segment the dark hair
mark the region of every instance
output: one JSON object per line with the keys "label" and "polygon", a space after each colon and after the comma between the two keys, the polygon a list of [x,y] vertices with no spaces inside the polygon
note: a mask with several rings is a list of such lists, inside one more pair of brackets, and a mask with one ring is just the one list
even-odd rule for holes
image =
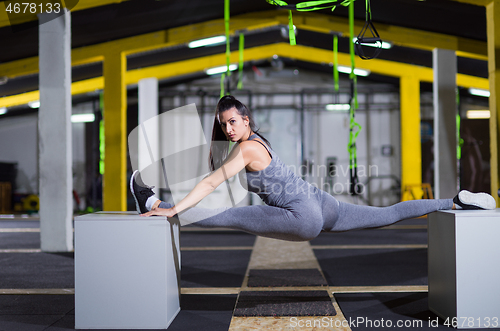
{"label": "dark hair", "polygon": [[247,107],[233,96],[228,95],[221,98],[218,102],[215,112],[212,134],[212,140],[209,158],[209,166],[212,172],[213,171],[219,168],[224,162],[228,155],[229,144],[229,140],[227,140],[226,136],[221,127],[219,118],[219,114],[232,108],[236,108],[238,114],[243,117],[247,117],[249,121],[250,129],[256,134],[265,142],[270,146],[268,140],[258,133],[258,129],[254,121],[251,113]]}

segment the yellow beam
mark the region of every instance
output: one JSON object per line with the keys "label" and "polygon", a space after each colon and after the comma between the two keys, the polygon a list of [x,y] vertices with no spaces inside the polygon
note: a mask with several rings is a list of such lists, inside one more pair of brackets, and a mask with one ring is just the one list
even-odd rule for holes
{"label": "yellow beam", "polygon": [[[38,74],[39,68],[39,61],[37,56],[0,64],[0,77],[16,78],[16,77],[35,74]],[[103,55],[93,54],[84,48],[72,50],[72,66],[75,66],[87,64],[95,62],[99,62],[103,60]]]}
{"label": "yellow beam", "polygon": [[[400,80],[400,104],[401,112],[400,116],[401,130],[401,187],[404,191],[407,185],[418,185],[422,184],[421,164],[420,110],[420,82],[418,78],[410,76],[403,76]],[[415,192],[415,196],[420,196],[420,192]]]}
{"label": "yellow beam", "polygon": [[0,98],[0,108],[6,107],[10,107],[28,104],[28,102],[39,100],[39,92],[37,89],[36,91],[32,91],[6,97]]}
{"label": "yellow beam", "polygon": [[[97,77],[72,83],[71,90],[72,95],[82,94],[98,90],[102,90],[104,87],[104,81],[103,77]],[[24,93],[1,98],[0,99],[0,107],[11,107],[15,106],[24,105],[31,101],[39,100],[39,90]]]}
{"label": "yellow beam", "polygon": [[98,90],[102,90],[104,87],[104,77],[103,76],[80,81],[72,83],[72,87],[71,89],[72,95],[76,95],[90,92]]}
{"label": "yellow beam", "polygon": [[92,8],[97,7],[113,4],[124,2],[129,0],[79,0],[77,4],[72,10],[72,11],[76,11],[88,9]]}
{"label": "yellow beam", "polygon": [[496,198],[498,204],[499,200],[497,194],[500,184],[500,156],[498,151],[498,147],[500,142],[500,102],[499,98],[500,94],[500,0],[493,0],[486,6],[487,18],[488,57],[489,57],[488,63],[490,90],[489,104],[490,110],[490,157],[491,191],[492,195]]}
{"label": "yellow beam", "polygon": [[126,56],[122,53],[110,53],[105,56],[103,66],[105,90],[104,95],[104,109],[103,113],[105,137],[105,147],[103,185],[103,210],[108,211],[127,211],[126,196],[127,189],[126,168],[127,160],[126,137],[126,104],[126,87],[125,83],[126,65]]}
{"label": "yellow beam", "polygon": [[487,78],[484,78],[473,76],[462,74],[457,74],[456,82],[457,86],[463,87],[466,88],[476,88],[488,90],[489,88],[489,82]]}
{"label": "yellow beam", "polygon": [[[205,70],[209,68],[225,64],[225,54],[214,55],[171,63],[129,71],[127,75],[127,84],[137,84],[140,79],[148,77],[156,77],[159,79],[165,79],[177,76]],[[245,57],[246,61],[262,60],[272,57],[274,55],[309,62],[320,63],[329,63],[332,59],[331,51],[301,45],[291,46],[286,43],[273,44],[245,49]],[[411,75],[421,81],[428,82],[433,82],[433,72],[431,68],[401,63],[378,59],[374,59],[369,61],[358,61],[357,68],[363,69],[367,69],[374,73],[391,76],[398,77],[405,75]],[[474,87],[488,89],[488,79],[461,74],[457,74],[457,85],[464,87]],[[338,57],[340,65],[350,66],[350,55],[343,53],[339,53]],[[231,62],[237,63],[237,52],[231,52]]]}
{"label": "yellow beam", "polygon": [[[6,2],[2,2],[0,5],[0,28],[7,26],[15,25],[37,20],[36,14],[26,13],[22,13],[11,15],[10,20],[6,8]],[[91,8],[96,7],[122,2],[127,0],[79,0],[75,7],[71,9],[72,12]],[[49,1],[34,0],[28,2],[30,3],[42,4],[47,4]],[[63,5],[66,1],[62,1]],[[24,3],[21,0],[19,3]],[[24,1],[26,3],[29,1]],[[21,7],[24,9],[24,6]]]}
{"label": "yellow beam", "polygon": [[[81,65],[96,62],[103,61],[104,54],[111,52],[122,52],[126,55],[175,46],[181,44],[187,43],[193,40],[208,37],[225,33],[224,23],[223,19],[206,22],[164,30],[111,41],[94,45],[77,48],[72,50],[72,66]],[[38,57],[32,57],[0,64],[0,77],[14,78],[20,76],[34,74],[38,73]],[[238,30],[253,30],[278,25],[279,21],[273,19],[246,17],[248,18],[234,19],[231,20],[231,34]]]}
{"label": "yellow beam", "polygon": [[4,77],[13,78],[20,76],[28,75],[33,74],[37,74],[39,70],[39,61],[38,57],[31,57],[23,59],[4,63],[0,63],[0,77]]}
{"label": "yellow beam", "polygon": [[[208,56],[128,71],[125,76],[127,85],[137,84],[142,78],[155,77],[160,80],[203,71],[209,68],[225,64],[225,54],[217,54]],[[329,63],[332,58],[330,51],[304,46],[290,46],[287,42],[250,48],[245,50],[245,61],[253,61],[266,59],[276,55],[308,62],[323,63]],[[432,69],[408,64],[399,63],[378,59],[367,61],[357,61],[357,68],[367,69],[374,73],[396,77],[406,75],[414,77],[425,82],[433,82]],[[79,94],[104,89],[103,77],[80,81],[72,84],[72,94]],[[29,92],[22,94],[0,98],[0,107],[10,107],[25,104],[29,101],[38,100],[38,95]],[[457,74],[457,85],[468,88],[473,87],[485,89],[489,89],[488,79],[461,74]],[[350,66],[350,55],[339,53],[339,64]],[[236,63],[238,59],[237,51],[231,53],[231,62]]]}
{"label": "yellow beam", "polygon": [[472,5],[481,6],[486,6],[489,2],[490,4],[491,0],[451,0],[453,1],[470,4]]}

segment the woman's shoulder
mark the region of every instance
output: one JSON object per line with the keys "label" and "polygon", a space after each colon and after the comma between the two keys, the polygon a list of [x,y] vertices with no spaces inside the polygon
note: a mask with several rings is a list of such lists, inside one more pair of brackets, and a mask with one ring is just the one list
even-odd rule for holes
{"label": "woman's shoulder", "polygon": [[251,151],[254,150],[261,150],[263,146],[267,148],[264,142],[263,142],[258,138],[253,138],[255,139],[247,140],[243,141],[239,143],[240,148],[243,150]]}
{"label": "woman's shoulder", "polygon": [[268,155],[269,152],[267,147],[265,147],[264,143],[257,141],[258,137],[257,139],[247,140],[239,143],[239,147],[242,153],[244,154],[257,156],[258,155]]}
{"label": "woman's shoulder", "polygon": [[266,147],[262,144],[253,139],[254,140],[247,140],[240,143],[239,145],[242,155],[246,162],[248,171],[259,171],[265,169],[269,165],[272,160],[272,156]]}

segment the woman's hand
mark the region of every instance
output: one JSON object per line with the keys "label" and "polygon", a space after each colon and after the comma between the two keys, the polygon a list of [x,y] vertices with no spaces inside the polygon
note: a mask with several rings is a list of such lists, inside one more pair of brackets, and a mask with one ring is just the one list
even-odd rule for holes
{"label": "woman's hand", "polygon": [[152,216],[161,216],[172,217],[177,214],[177,213],[174,206],[171,208],[166,209],[162,208],[157,208],[150,211],[140,215],[143,216],[147,217]]}

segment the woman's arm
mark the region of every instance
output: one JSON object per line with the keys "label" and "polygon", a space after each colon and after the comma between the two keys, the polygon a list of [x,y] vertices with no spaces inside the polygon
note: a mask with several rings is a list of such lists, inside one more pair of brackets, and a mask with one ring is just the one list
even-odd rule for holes
{"label": "woman's arm", "polygon": [[[198,183],[190,192],[189,194],[173,207],[168,209],[157,208],[147,213],[143,214],[144,216],[161,215],[171,217],[180,212],[199,203],[204,198],[215,190],[221,183],[235,175],[246,167],[252,160],[252,153],[244,153],[240,144],[239,144],[234,147],[225,163],[218,169]],[[248,146],[244,146],[243,150],[247,150]],[[243,154],[248,154],[246,159]]]}

